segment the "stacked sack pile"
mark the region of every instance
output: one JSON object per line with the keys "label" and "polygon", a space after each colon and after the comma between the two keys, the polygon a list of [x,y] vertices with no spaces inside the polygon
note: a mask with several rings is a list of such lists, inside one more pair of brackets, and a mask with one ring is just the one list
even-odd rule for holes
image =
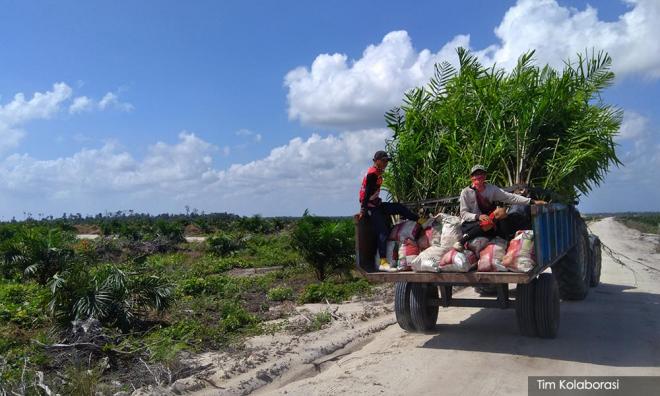
{"label": "stacked sack pile", "polygon": [[517,272],[528,272],[535,266],[534,245],[534,236],[532,230],[518,231],[514,239],[510,242],[498,237],[491,239],[484,237],[477,237],[466,243],[465,248],[461,253],[457,251],[452,247],[462,237],[461,222],[459,217],[441,213],[421,226],[413,221],[406,221],[396,224],[393,228],[389,237],[387,252],[388,261],[400,271],[412,270],[426,272],[467,272],[473,269],[483,272],[510,271]]}

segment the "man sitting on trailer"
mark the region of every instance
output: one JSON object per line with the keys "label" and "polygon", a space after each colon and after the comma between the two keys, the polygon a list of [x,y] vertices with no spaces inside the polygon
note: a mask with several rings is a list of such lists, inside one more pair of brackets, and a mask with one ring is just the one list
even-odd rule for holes
{"label": "man sitting on trailer", "polygon": [[524,229],[529,222],[526,216],[517,214],[509,216],[504,208],[495,206],[495,202],[501,202],[516,205],[541,205],[547,202],[540,200],[536,200],[516,194],[509,193],[496,186],[486,182],[487,173],[485,166],[477,164],[473,166],[470,173],[471,185],[462,190],[460,196],[460,215],[462,222],[463,237],[453,246],[457,251],[462,251],[467,241],[479,236],[493,237],[498,236],[509,240],[516,230]]}
{"label": "man sitting on trailer", "polygon": [[380,260],[379,270],[389,272],[396,271],[396,267],[389,264],[386,255],[387,238],[390,232],[385,216],[401,215],[407,219],[417,221],[419,220],[419,216],[400,203],[382,202],[379,196],[381,186],[383,180],[382,176],[388,164],[390,158],[385,151],[377,151],[373,158],[373,165],[368,170],[362,182],[359,197],[361,207],[359,219],[366,215],[370,217],[372,223],[377,236],[377,243]]}

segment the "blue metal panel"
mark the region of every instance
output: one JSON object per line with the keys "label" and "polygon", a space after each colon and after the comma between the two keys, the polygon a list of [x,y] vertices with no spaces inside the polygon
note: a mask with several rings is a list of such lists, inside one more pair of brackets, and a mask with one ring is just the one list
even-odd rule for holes
{"label": "blue metal panel", "polygon": [[575,221],[574,217],[576,214],[574,210],[571,206],[560,204],[548,204],[550,205],[534,206],[532,213],[533,227],[535,234],[535,243],[536,259],[539,266],[545,266],[550,264],[563,255],[574,245],[574,237],[575,233],[574,228]]}

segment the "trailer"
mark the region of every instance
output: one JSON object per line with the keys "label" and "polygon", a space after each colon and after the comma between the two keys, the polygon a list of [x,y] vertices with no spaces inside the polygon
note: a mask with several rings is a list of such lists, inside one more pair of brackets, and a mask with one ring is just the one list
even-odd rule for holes
{"label": "trailer", "polygon": [[[395,289],[394,309],[398,324],[402,329],[412,332],[428,332],[436,326],[440,307],[473,307],[515,309],[520,333],[525,336],[547,338],[555,338],[559,329],[560,317],[560,300],[581,300],[587,297],[590,287],[598,286],[600,275],[600,242],[595,235],[589,235],[586,225],[574,205],[554,204],[532,206],[531,211],[537,265],[529,273],[499,272],[394,272],[379,272],[376,263],[376,237],[368,217],[355,218],[356,230],[356,267],[359,273],[371,282],[393,282]],[[454,298],[452,294],[456,286],[494,287],[497,292],[497,298]],[[433,200],[437,210],[437,204],[456,204],[451,199]],[[509,284],[516,284],[515,293],[510,293]]]}

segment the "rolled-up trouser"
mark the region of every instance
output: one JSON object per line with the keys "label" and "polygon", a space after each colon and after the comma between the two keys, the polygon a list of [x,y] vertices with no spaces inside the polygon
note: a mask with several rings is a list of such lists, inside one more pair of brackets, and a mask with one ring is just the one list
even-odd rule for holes
{"label": "rolled-up trouser", "polygon": [[399,203],[382,202],[379,206],[368,209],[372,224],[377,235],[377,241],[378,251],[381,258],[385,258],[387,253],[386,251],[387,241],[390,231],[387,221],[386,216],[400,215],[409,220],[418,221],[419,216],[403,205]]}

